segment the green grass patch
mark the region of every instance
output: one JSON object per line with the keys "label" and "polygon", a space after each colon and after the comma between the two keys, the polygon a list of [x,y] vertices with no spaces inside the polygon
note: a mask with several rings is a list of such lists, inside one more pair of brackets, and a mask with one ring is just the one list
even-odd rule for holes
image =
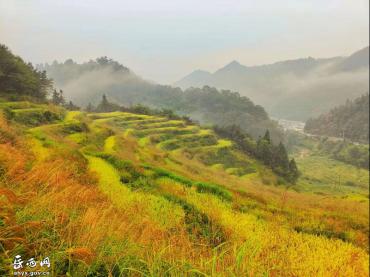
{"label": "green grass patch", "polygon": [[38,126],[51,123],[57,121],[61,120],[63,117],[63,115],[49,110],[46,110],[42,108],[33,108],[29,109],[17,110],[12,110],[9,118],[19,123],[29,126]]}
{"label": "green grass patch", "polygon": [[123,160],[111,154],[98,152],[100,153],[89,153],[95,156],[103,159],[110,163],[111,165],[115,167],[118,171],[120,175],[120,181],[123,183],[127,184],[135,181],[142,176],[142,173],[133,165],[131,161]]}
{"label": "green grass patch", "polygon": [[231,201],[232,199],[232,194],[226,189],[219,186],[215,184],[200,182],[198,182],[194,184],[196,188],[196,191],[200,193],[209,193],[214,195],[226,201]]}
{"label": "green grass patch", "polygon": [[221,226],[212,220],[204,213],[198,210],[195,206],[176,196],[166,194],[168,195],[164,195],[165,199],[166,199],[181,206],[185,213],[185,223],[187,227],[187,230],[190,236],[194,240],[199,240],[204,241],[208,243],[214,247],[226,241],[226,237],[224,232]]}
{"label": "green grass patch", "polygon": [[357,167],[323,156],[315,155],[310,152],[306,155],[296,155],[296,160],[302,176],[298,179],[297,186],[303,189],[301,190],[319,193],[339,194],[358,193],[367,193],[369,186],[369,172],[368,170]]}
{"label": "green grass patch", "polygon": [[152,177],[157,178],[166,177],[173,180],[174,181],[189,187],[193,186],[194,181],[178,175],[174,173],[161,168],[153,167],[149,165],[144,165],[143,167],[152,171],[153,173],[154,171],[154,176]]}
{"label": "green grass patch", "polygon": [[73,122],[70,121],[63,124],[62,125],[62,132],[66,134],[71,134],[75,133],[88,132],[89,130],[89,129],[86,123],[77,121],[73,121]]}
{"label": "green grass patch", "polygon": [[178,175],[174,173],[161,168],[156,168],[148,165],[144,165],[144,169],[149,169],[154,172],[153,178],[160,178],[165,177],[170,179],[176,182],[184,185],[188,187],[195,187],[198,193],[207,193],[212,194],[223,200],[228,201],[232,201],[232,194],[227,189],[223,188],[218,185],[209,183],[201,182],[197,182]]}

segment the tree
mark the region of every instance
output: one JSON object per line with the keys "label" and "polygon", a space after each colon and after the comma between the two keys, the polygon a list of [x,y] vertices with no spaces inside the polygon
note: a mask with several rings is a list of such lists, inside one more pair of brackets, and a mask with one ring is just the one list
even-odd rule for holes
{"label": "tree", "polygon": [[99,112],[110,112],[117,111],[121,110],[121,107],[119,105],[115,104],[109,102],[105,94],[103,94],[102,99],[99,105],[97,106],[96,111]]}
{"label": "tree", "polygon": [[265,134],[263,138],[265,140],[269,143],[271,143],[270,133],[269,130],[266,130]]}
{"label": "tree", "polygon": [[80,107],[79,107],[75,105],[74,105],[72,101],[69,101],[69,103],[65,105],[65,108],[72,111],[80,110]]}
{"label": "tree", "polygon": [[92,112],[96,109],[95,108],[91,103],[92,102],[89,102],[86,108],[86,111],[88,112]]}
{"label": "tree", "polygon": [[103,94],[102,99],[101,105],[102,104],[104,106],[108,106],[109,104],[109,103],[105,94]]}
{"label": "tree", "polygon": [[59,99],[60,105],[64,105],[66,104],[66,100],[65,99],[63,90],[60,89],[59,92]]}
{"label": "tree", "polygon": [[280,171],[282,175],[284,175],[288,176],[289,174],[289,160],[287,152],[284,145],[283,145],[281,141],[277,147],[275,147],[273,155],[273,166],[275,169]]}
{"label": "tree", "polygon": [[261,159],[264,163],[265,164],[271,167],[273,166],[272,153],[272,146],[269,140],[265,139],[265,137],[261,138],[260,138],[257,143],[257,157]]}
{"label": "tree", "polygon": [[65,99],[63,93],[62,89],[61,91],[60,89],[58,93],[54,88],[52,96],[52,100],[51,100],[53,104],[58,105],[64,105],[65,103]]}
{"label": "tree", "polygon": [[45,71],[39,71],[34,68],[31,63],[25,63],[20,57],[13,55],[9,49],[4,45],[0,45],[0,92],[13,97],[25,96],[40,100],[46,100],[46,97],[52,86],[52,80],[48,78]]}
{"label": "tree", "polygon": [[295,183],[298,178],[300,174],[294,158],[292,158],[289,163],[289,180],[293,183]]}
{"label": "tree", "polygon": [[54,89],[52,95],[52,100],[51,100],[53,104],[58,105],[60,104],[59,99],[59,95],[57,91],[55,90],[57,89]]}

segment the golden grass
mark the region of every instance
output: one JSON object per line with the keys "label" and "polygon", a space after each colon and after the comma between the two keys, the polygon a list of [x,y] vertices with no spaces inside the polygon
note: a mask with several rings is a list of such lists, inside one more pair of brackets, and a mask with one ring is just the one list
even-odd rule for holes
{"label": "golden grass", "polygon": [[[0,141],[0,217],[5,223],[0,229],[0,240],[7,250],[5,260],[11,260],[21,246],[29,256],[50,255],[53,264],[51,273],[55,276],[83,276],[102,265],[106,268],[105,275],[111,277],[115,264],[127,269],[124,274],[131,276],[192,276],[196,274],[206,276],[369,276],[367,249],[368,202],[309,194],[300,193],[273,185],[277,181],[272,172],[257,164],[258,172],[242,178],[228,174],[221,165],[209,167],[197,160],[188,157],[181,151],[168,153],[151,145],[147,139],[139,140],[109,121],[109,128],[113,128],[115,135],[105,131],[108,123],[95,120],[89,134],[81,145],[73,143],[60,132],[59,125],[48,126],[34,130],[45,136],[46,141],[52,139],[58,142],[58,147],[46,148],[31,136],[16,136],[17,129],[10,126],[0,115],[0,128],[9,134]],[[156,189],[152,192],[131,189],[120,181],[120,172],[105,160],[89,155],[81,156],[82,148],[90,144],[101,151],[113,153],[123,160],[130,160],[138,167],[143,163],[164,168],[174,173],[194,180],[216,183],[229,189],[233,194],[233,200],[225,203],[212,194],[200,193],[168,178],[150,179]],[[201,239],[194,239],[189,233],[187,226],[188,215],[182,206],[162,196],[176,196],[195,208],[223,231],[225,242],[216,247]],[[296,226],[308,229],[324,227],[339,233],[346,231],[351,236],[349,242],[293,230]],[[126,113],[92,115],[104,118],[133,116]],[[100,143],[96,141],[98,133],[103,139]],[[221,146],[229,145],[221,140]],[[269,181],[272,185],[263,185]],[[76,115],[70,120],[76,120]]]}

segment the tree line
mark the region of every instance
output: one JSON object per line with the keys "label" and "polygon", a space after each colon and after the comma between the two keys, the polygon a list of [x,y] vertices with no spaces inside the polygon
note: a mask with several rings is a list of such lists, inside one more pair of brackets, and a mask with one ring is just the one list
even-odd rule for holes
{"label": "tree line", "polygon": [[45,100],[53,85],[53,81],[47,77],[46,71],[42,71],[35,69],[31,63],[26,63],[21,57],[13,55],[11,51],[4,45],[0,44],[0,93],[10,98],[18,98],[22,96],[24,98],[30,98],[41,101]]}
{"label": "tree line", "polygon": [[279,176],[283,177],[287,180],[292,183],[296,182],[300,174],[294,158],[293,157],[290,161],[285,147],[282,142],[276,145],[272,142],[269,130],[266,130],[264,136],[260,136],[256,141],[251,136],[247,134],[237,125],[233,125],[231,126],[222,127],[218,126],[214,127],[215,132],[219,135],[234,141],[240,150],[248,154],[261,161]]}

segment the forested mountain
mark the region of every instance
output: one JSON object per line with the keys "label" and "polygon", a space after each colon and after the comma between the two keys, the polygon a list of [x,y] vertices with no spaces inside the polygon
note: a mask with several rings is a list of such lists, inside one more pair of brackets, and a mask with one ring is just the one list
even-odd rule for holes
{"label": "forested mountain", "polygon": [[156,108],[172,109],[179,114],[186,115],[205,124],[224,126],[235,124],[256,138],[265,133],[266,129],[270,130],[272,138],[278,142],[281,138],[281,134],[276,123],[271,120],[263,107],[256,105],[248,98],[230,90],[220,90],[207,86],[200,88],[191,88],[184,90],[152,83],[145,80],[136,75],[127,68],[108,58],[104,57],[81,64],[68,60],[63,63],[54,62],[50,65],[46,64],[37,66],[42,70],[46,70],[49,76],[54,79],[56,87],[64,89],[66,97],[79,105],[87,106],[90,101],[94,106],[105,93],[111,101],[121,105],[130,106],[137,104],[141,104]]}
{"label": "forested mountain", "polygon": [[360,97],[352,101],[348,100],[344,105],[335,108],[325,114],[320,115],[319,117],[308,120],[305,126],[305,132],[317,135],[339,137],[356,141],[369,142],[369,93]]}
{"label": "forested mountain", "polygon": [[341,104],[347,99],[353,99],[369,89],[369,46],[348,57],[338,57],[323,59],[306,58],[279,62],[272,64],[256,66],[246,66],[234,61],[213,73],[197,70],[174,84],[185,89],[189,87],[201,87],[205,85],[213,86],[221,89],[226,88],[239,91],[241,95],[247,96],[257,103],[263,105],[273,117],[304,121],[319,113],[326,112],[335,106]]}

